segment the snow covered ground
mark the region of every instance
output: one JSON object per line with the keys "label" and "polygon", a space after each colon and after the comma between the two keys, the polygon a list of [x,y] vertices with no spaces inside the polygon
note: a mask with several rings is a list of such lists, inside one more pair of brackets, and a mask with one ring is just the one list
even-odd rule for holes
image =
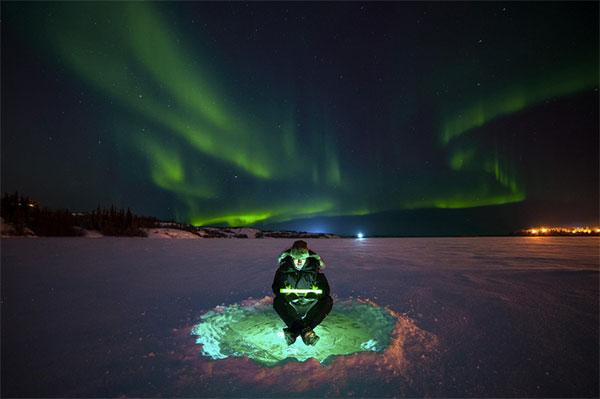
{"label": "snow covered ground", "polygon": [[294,240],[265,239],[157,240],[106,237],[93,240],[82,238],[1,239],[2,315],[2,397],[100,396],[355,396],[568,397],[598,397],[598,375],[600,238],[594,237],[421,238],[306,240],[329,264],[325,271],[337,301],[363,297],[395,313],[399,317],[392,345],[386,353],[344,356],[329,364],[291,361],[268,367],[243,358],[211,359],[203,357],[190,330],[203,313],[220,306],[268,297],[277,255]]}
{"label": "snow covered ground", "polygon": [[148,236],[147,238],[164,239],[164,238],[183,239],[199,239],[200,237],[196,234],[184,230],[168,228],[147,228],[143,230],[145,230]]}

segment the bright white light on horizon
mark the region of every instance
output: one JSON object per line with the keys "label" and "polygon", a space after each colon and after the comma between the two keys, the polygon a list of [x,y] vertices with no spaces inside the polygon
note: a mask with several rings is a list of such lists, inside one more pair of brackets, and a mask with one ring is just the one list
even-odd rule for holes
{"label": "bright white light on horizon", "polygon": [[357,234],[357,238],[359,239],[362,239],[364,237],[362,232],[360,232]]}

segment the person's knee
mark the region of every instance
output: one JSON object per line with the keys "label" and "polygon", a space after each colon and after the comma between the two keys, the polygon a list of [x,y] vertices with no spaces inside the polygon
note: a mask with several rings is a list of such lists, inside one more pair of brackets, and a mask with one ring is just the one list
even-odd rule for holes
{"label": "person's knee", "polygon": [[316,311],[320,313],[327,314],[331,311],[333,304],[333,299],[329,296],[325,297],[324,297],[319,300],[315,307],[315,311]]}
{"label": "person's knee", "polygon": [[285,301],[281,296],[277,295],[278,296],[275,296],[273,303],[273,307],[276,309],[281,309],[285,307]]}

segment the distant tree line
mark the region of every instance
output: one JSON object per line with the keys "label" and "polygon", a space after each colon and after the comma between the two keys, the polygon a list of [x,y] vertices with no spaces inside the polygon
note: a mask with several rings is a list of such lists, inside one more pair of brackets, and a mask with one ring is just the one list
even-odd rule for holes
{"label": "distant tree line", "polygon": [[118,209],[113,206],[106,208],[97,207],[97,209],[89,213],[73,213],[66,209],[54,210],[43,207],[36,201],[26,196],[22,196],[17,191],[13,194],[6,193],[2,196],[0,213],[5,222],[10,223],[14,228],[14,235],[25,235],[31,232],[40,236],[80,236],[84,234],[84,229],[99,231],[102,235],[113,236],[147,236],[143,228],[155,227],[157,223],[157,218],[139,216],[132,213],[130,209]]}
{"label": "distant tree line", "polygon": [[117,209],[113,206],[106,209],[98,207],[90,213],[78,214],[79,226],[85,229],[92,230],[96,230],[107,236],[144,236],[148,235],[140,228],[150,228],[155,227],[157,223],[157,219],[153,217],[144,217],[133,214],[128,207],[127,210],[121,209]]}

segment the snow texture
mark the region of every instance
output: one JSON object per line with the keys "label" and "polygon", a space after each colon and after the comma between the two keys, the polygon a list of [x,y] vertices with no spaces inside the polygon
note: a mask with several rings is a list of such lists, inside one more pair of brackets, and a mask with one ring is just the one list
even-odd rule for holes
{"label": "snow texture", "polygon": [[196,234],[183,230],[171,228],[147,228],[143,229],[147,234],[147,238],[161,239],[165,238],[180,239],[196,239],[201,238]]}
{"label": "snow texture", "polygon": [[197,343],[202,345],[202,354],[214,359],[222,359],[228,357],[247,357],[263,365],[275,365],[293,359],[303,361],[313,358],[322,363],[331,362],[335,356],[346,355],[364,351],[382,351],[389,346],[396,319],[389,312],[374,304],[356,301],[338,301],[334,309],[314,331],[321,337],[316,346],[306,346],[299,337],[294,344],[287,346],[282,329],[285,325],[273,309],[271,297],[266,297],[260,300],[246,301],[245,305],[234,304],[218,310],[212,310],[201,316],[200,322],[192,328],[192,335],[197,336]]}
{"label": "snow texture", "polygon": [[191,332],[203,313],[269,296],[278,254],[294,240],[158,240],[106,237],[93,240],[82,238],[14,238],[1,240],[2,282],[2,397],[179,396],[210,397],[352,396],[385,397],[399,396],[506,397],[598,397],[599,283],[599,237],[424,238],[307,240],[311,248],[329,261],[326,273],[336,302],[354,299],[371,301],[393,313],[398,320],[390,343],[383,352],[367,352],[337,357],[329,364],[313,359],[266,366],[244,357],[216,359],[205,357]]}

